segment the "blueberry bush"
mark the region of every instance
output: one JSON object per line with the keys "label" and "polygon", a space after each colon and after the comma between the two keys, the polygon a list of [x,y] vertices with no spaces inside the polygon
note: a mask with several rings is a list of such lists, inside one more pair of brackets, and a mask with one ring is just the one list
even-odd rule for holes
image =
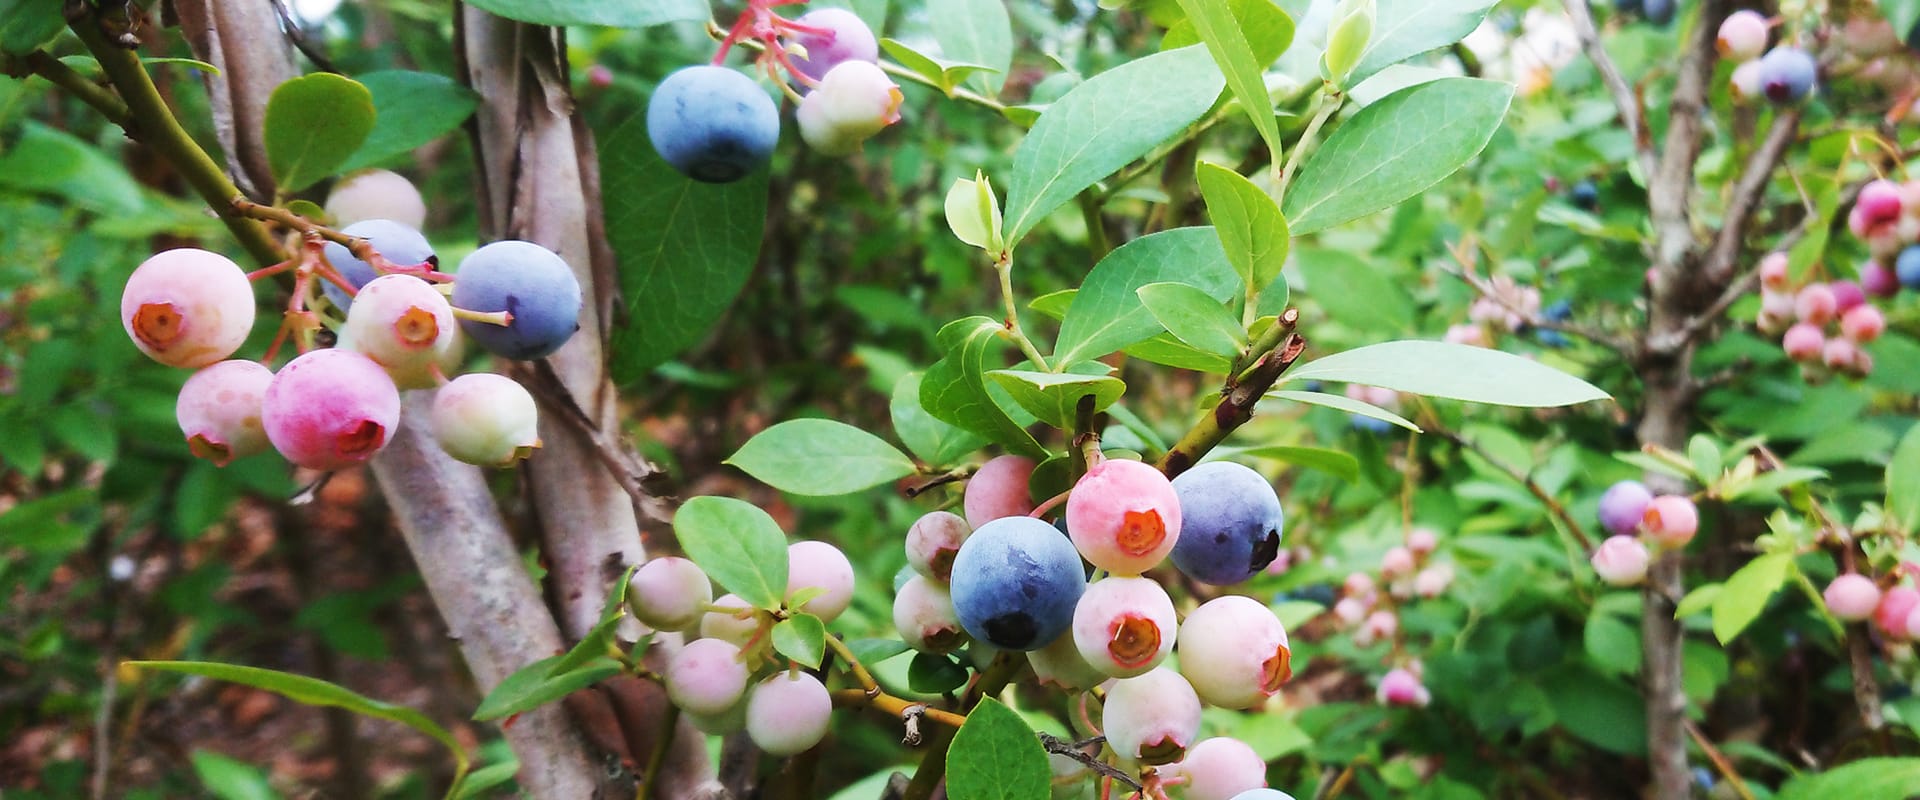
{"label": "blueberry bush", "polygon": [[1920,791],[1920,405],[1920,175],[1920,3],[1522,0],[477,0],[467,3],[0,2],[0,452],[0,788],[23,797],[535,797],[1263,800],[1346,797],[1908,798]]}

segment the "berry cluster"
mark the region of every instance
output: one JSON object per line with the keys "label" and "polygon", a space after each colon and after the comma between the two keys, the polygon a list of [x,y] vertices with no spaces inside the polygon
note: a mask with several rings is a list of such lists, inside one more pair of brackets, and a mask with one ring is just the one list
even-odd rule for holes
{"label": "berry cluster", "polygon": [[[331,241],[311,227],[297,258],[250,274],[222,255],[189,247],[165,251],[146,260],[128,277],[121,300],[122,324],[136,346],[159,363],[196,370],[179,393],[175,414],[192,453],[220,465],[271,448],[299,467],[333,471],[365,462],[386,445],[400,421],[400,390],[439,387],[431,413],[432,434],[446,452],[467,463],[496,466],[513,464],[538,446],[535,403],[526,389],[509,378],[482,372],[446,378],[460,368],[464,339],[502,358],[535,359],[556,351],[577,330],[582,298],[573,271],[559,256],[531,242],[503,241],[483,246],[464,259],[456,276],[439,272],[432,248],[413,225],[391,219],[369,218],[354,222]],[[370,205],[416,221],[419,196],[402,177],[381,171],[343,181],[328,203],[334,214],[350,219]],[[262,361],[233,359],[253,328],[256,312],[252,281],[290,270],[296,286],[278,335]],[[302,352],[275,372],[271,366],[279,346],[290,337]],[[333,330],[335,347],[316,348],[322,326]],[[309,302],[327,306],[325,315],[307,308]]]}
{"label": "berry cluster", "polygon": [[1819,67],[1814,58],[1804,50],[1784,43],[1767,50],[1772,22],[1758,12],[1744,9],[1730,14],[1723,22],[1718,32],[1717,47],[1723,57],[1740,62],[1730,76],[1731,88],[1737,98],[1763,98],[1776,104],[1785,105],[1799,103],[1811,93],[1817,79]]}
{"label": "berry cluster", "polygon": [[[1390,548],[1382,555],[1377,573],[1356,571],[1347,575],[1341,587],[1342,597],[1334,605],[1332,611],[1335,618],[1352,629],[1354,642],[1361,647],[1369,647],[1378,642],[1394,642],[1397,653],[1400,629],[1399,605],[1416,597],[1430,599],[1443,595],[1454,579],[1453,567],[1445,563],[1435,563],[1432,557],[1438,545],[1438,534],[1429,528],[1417,527],[1407,533],[1403,543]],[[1421,681],[1422,668],[1417,660],[1389,671],[1378,686],[1377,697],[1382,704],[1424,706],[1431,702],[1430,694]],[[1383,583],[1387,589],[1384,594],[1379,590]]]}
{"label": "berry cluster", "polygon": [[1602,580],[1610,585],[1627,587],[1645,580],[1651,556],[1647,542],[1666,549],[1678,549],[1690,542],[1698,530],[1698,509],[1690,498],[1678,495],[1655,496],[1643,483],[1629,480],[1613,484],[1601,497],[1598,508],[1598,519],[1611,535],[1597,548],[1591,559],[1591,564]]}
{"label": "berry cluster", "polygon": [[[878,45],[874,33],[857,15],[842,9],[817,9],[791,21],[778,15],[771,8],[798,0],[750,0],[748,7],[724,39],[712,64],[685,67],[667,76],[650,99],[647,112],[648,135],[658,154],[678,171],[698,181],[720,184],[739,180],[767,163],[780,135],[780,114],[765,90],[744,74],[720,65],[733,44],[751,40],[762,48],[757,67],[797,103],[795,114],[802,138],[814,149],[836,157],[852,154],[869,138],[899,119],[900,90],[878,65]],[[802,94],[787,81],[788,76],[807,90]]]}
{"label": "berry cluster", "polygon": [[1828,372],[1862,378],[1873,370],[1873,359],[1862,347],[1878,338],[1887,324],[1881,311],[1867,302],[1867,291],[1853,281],[1809,282],[1795,291],[1791,290],[1787,255],[1775,252],[1763,258],[1759,270],[1762,284],[1761,305],[1755,325],[1765,333],[1782,334],[1782,348],[1793,361],[1800,362],[1808,379],[1823,378]]}
{"label": "berry cluster", "polygon": [[[760,749],[777,756],[793,755],[811,748],[826,736],[833,700],[821,678],[797,668],[783,669],[773,649],[771,630],[776,621],[774,612],[755,609],[735,595],[713,596],[713,584],[700,566],[683,557],[652,558],[632,574],[626,600],[636,619],[657,630],[700,634],[672,655],[662,676],[669,698],[703,733],[726,734],[744,730]],[[829,623],[850,606],[854,588],[854,571],[843,551],[819,541],[799,541],[788,546],[787,613],[807,613]]]}
{"label": "berry cluster", "polygon": [[1884,589],[1872,578],[1856,572],[1849,572],[1836,577],[1823,592],[1824,603],[1835,617],[1846,622],[1862,622],[1871,621],[1888,642],[1904,644],[1920,641],[1920,593],[1905,576],[1920,574],[1920,568],[1911,563],[1891,571],[1887,577],[1890,587]]}

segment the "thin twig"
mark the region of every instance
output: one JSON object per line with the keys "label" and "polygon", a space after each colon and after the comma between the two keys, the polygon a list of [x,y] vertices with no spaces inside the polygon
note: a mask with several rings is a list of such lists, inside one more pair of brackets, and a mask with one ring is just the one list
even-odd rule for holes
{"label": "thin twig", "polygon": [[1510,313],[1520,316],[1525,324],[1532,327],[1572,334],[1617,352],[1628,352],[1632,346],[1626,340],[1596,328],[1592,328],[1568,321],[1549,320],[1530,310],[1518,306],[1495,290],[1492,284],[1475,273],[1477,244],[1470,237],[1456,244],[1448,244],[1446,248],[1460,266],[1458,270],[1443,270],[1462,280],[1479,295],[1492,300]]}
{"label": "thin twig", "polygon": [[126,130],[135,123],[127,106],[115,92],[86,78],[56,58],[43,51],[36,50],[24,56],[8,58],[8,74],[14,74],[18,71],[41,76],[93,108],[110,121]]}
{"label": "thin twig", "polygon": [[1755,800],[1753,796],[1731,762],[1700,730],[1691,720],[1687,720],[1684,724],[1688,734],[1707,756],[1741,800]]}
{"label": "thin twig", "polygon": [[1561,503],[1529,475],[1495,457],[1477,443],[1452,431],[1430,426],[1429,431],[1475,453],[1497,469],[1525,487],[1534,497],[1542,502],[1554,516],[1563,524],[1579,543],[1581,547],[1589,551],[1593,549],[1592,539]]}
{"label": "thin twig", "polygon": [[1074,760],[1098,775],[1110,778],[1125,784],[1137,793],[1145,788],[1129,774],[1110,765],[1092,755],[1087,754],[1082,748],[1105,741],[1104,737],[1098,737],[1082,742],[1074,742],[1058,738],[1044,732],[1038,732],[1037,736],[1046,752]]}
{"label": "thin twig", "polygon": [[1639,99],[1601,43],[1588,0],[1564,0],[1563,4],[1583,50],[1593,64],[1612,100],[1633,144],[1636,157],[1644,174],[1650,176],[1656,171],[1656,157],[1650,133],[1647,129]]}

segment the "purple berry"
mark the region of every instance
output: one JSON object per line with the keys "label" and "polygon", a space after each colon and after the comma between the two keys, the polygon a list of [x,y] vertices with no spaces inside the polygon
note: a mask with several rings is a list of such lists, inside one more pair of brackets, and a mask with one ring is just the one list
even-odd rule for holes
{"label": "purple berry", "polygon": [[1048,523],[1020,515],[996,520],[978,528],[962,545],[954,561],[950,593],[963,626],[974,639],[1002,649],[1027,651],[1040,648],[1063,634],[1072,622],[1074,609],[1086,586],[1080,559],[1070,542]]}
{"label": "purple berry", "polygon": [[1628,480],[1616,483],[1605,492],[1599,502],[1599,519],[1606,529],[1617,535],[1631,535],[1637,531],[1647,507],[1652,502],[1652,495],[1645,485],[1637,481]]}
{"label": "purple berry", "polygon": [[462,331],[490,353],[510,359],[529,360],[548,356],[566,343],[578,329],[582,303],[581,289],[571,267],[558,255],[535,243],[507,240],[484,245],[461,261],[451,298],[453,307],[477,312],[507,312],[513,316],[506,326],[468,319],[459,320]]}
{"label": "purple berry", "polygon": [[1195,466],[1171,481],[1180,506],[1180,531],[1170,556],[1179,571],[1201,582],[1216,585],[1231,585],[1244,581],[1266,568],[1278,556],[1285,515],[1272,485],[1256,471],[1234,462],[1214,461]]}
{"label": "purple berry", "polygon": [[806,50],[806,56],[795,55],[791,59],[794,69],[811,80],[820,81],[836,66],[849,61],[861,61],[877,65],[879,50],[875,35],[862,19],[850,11],[833,8],[823,8],[810,11],[793,21],[799,25],[819,29],[820,33],[807,32],[794,34],[791,40]]}
{"label": "purple berry", "polygon": [[1760,60],[1760,80],[1762,92],[1772,102],[1783,105],[1800,102],[1809,94],[1817,77],[1818,67],[1812,56],[1800,49],[1788,46],[1780,46],[1772,49]]}

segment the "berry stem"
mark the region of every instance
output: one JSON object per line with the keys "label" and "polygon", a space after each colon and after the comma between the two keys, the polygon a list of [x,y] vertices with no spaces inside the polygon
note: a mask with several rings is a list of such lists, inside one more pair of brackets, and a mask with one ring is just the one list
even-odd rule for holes
{"label": "berry stem", "polygon": [[680,709],[671,703],[667,703],[661,719],[661,727],[649,756],[645,770],[640,776],[634,800],[650,800],[659,782],[656,778],[660,773],[667,753],[670,748],[677,725]]}
{"label": "berry stem", "polygon": [[1016,298],[1013,289],[1011,279],[1012,258],[1010,252],[1001,254],[995,261],[994,268],[997,274],[1006,315],[1005,320],[1006,335],[1014,341],[1033,364],[1041,371],[1052,371],[1047,361],[1034,344],[1025,334],[1019,322]]}
{"label": "berry stem", "polygon": [[1319,109],[1295,144],[1278,179],[1274,194],[1277,201],[1283,201],[1289,184],[1292,178],[1310,144],[1328,119],[1340,110],[1344,103],[1344,97],[1340,91],[1327,84],[1324,88]]}
{"label": "berry stem", "polygon": [[871,696],[861,689],[844,689],[833,692],[832,696],[836,706],[868,706],[896,717],[904,717],[914,707],[920,707],[916,713],[922,717],[956,729],[965,723],[967,717],[950,711],[936,708],[915,701],[911,701],[883,692]]}
{"label": "berry stem", "polygon": [[866,667],[859,661],[838,635],[826,637],[825,641],[827,646],[840,658],[846,663],[847,667],[855,679],[860,683],[863,693],[870,696],[880,691],[878,684]]}
{"label": "berry stem", "polygon": [[496,325],[504,327],[511,324],[514,315],[507,311],[485,312],[453,307],[452,312],[456,318]]}

